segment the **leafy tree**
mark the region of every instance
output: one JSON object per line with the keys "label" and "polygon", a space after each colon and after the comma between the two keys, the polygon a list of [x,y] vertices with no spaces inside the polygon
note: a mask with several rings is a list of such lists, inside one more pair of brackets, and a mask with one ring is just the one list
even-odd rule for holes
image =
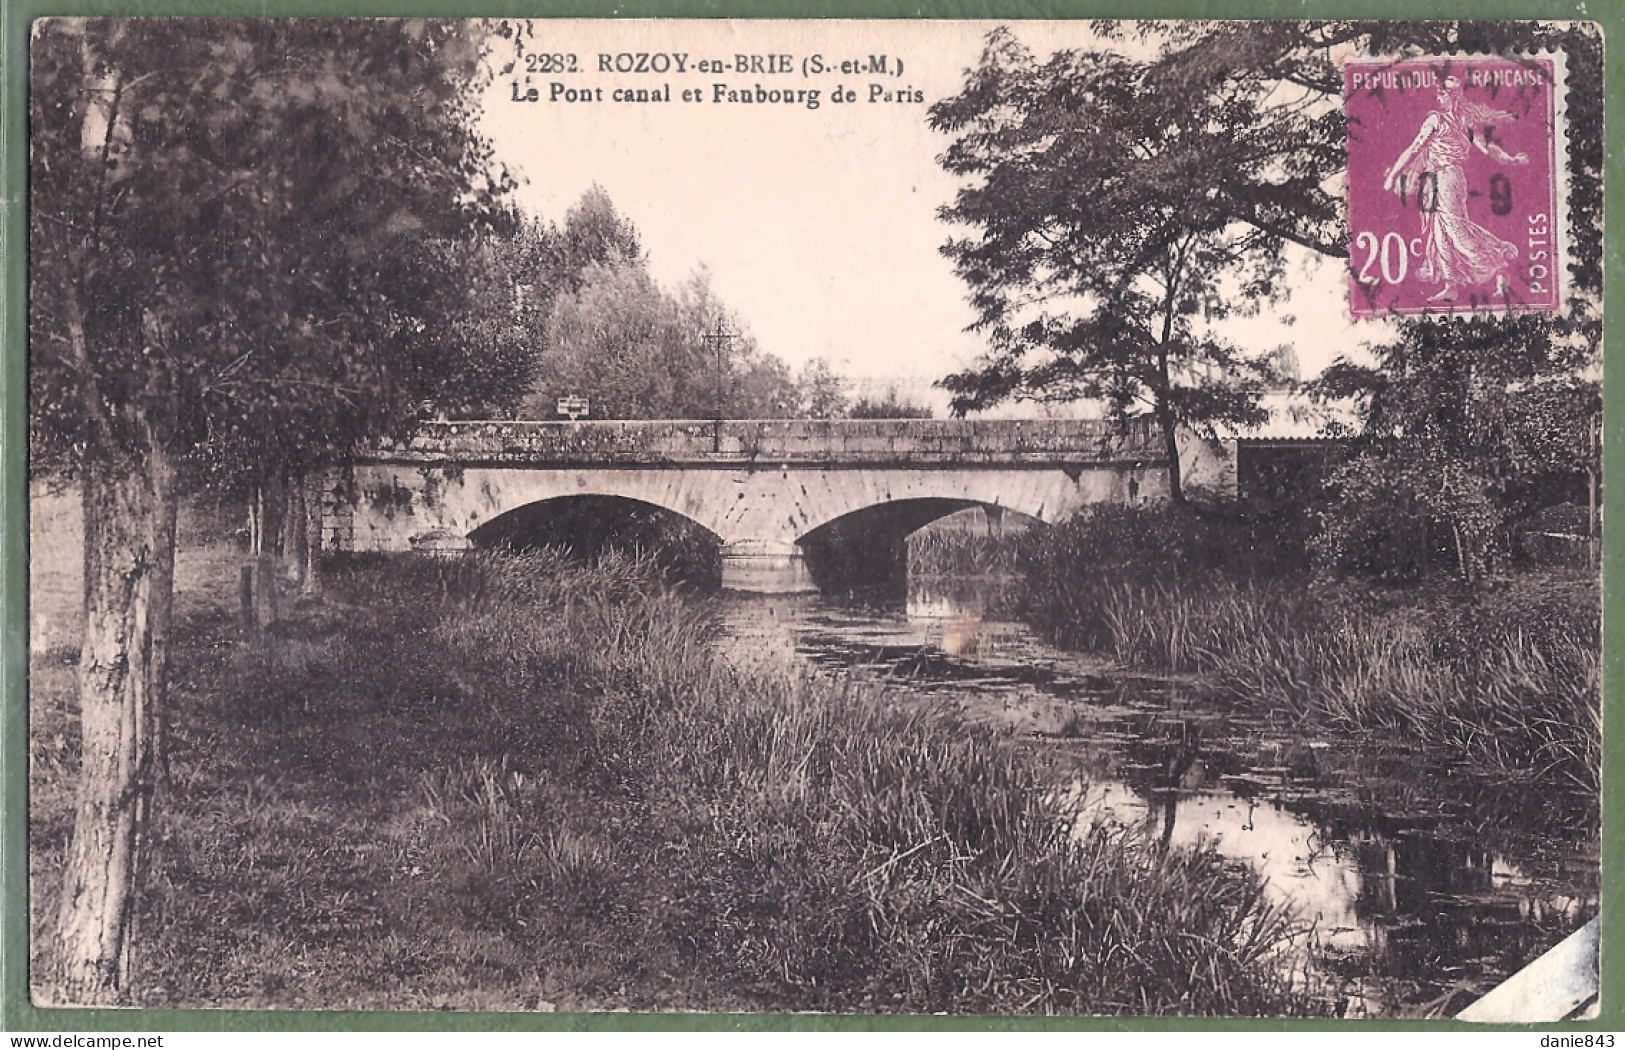
{"label": "leafy tree", "polygon": [[480,404],[454,404],[443,398],[435,407],[445,415],[464,415],[482,410],[508,416],[537,411],[542,398],[533,391],[551,318],[560,296],[580,294],[590,267],[643,266],[643,254],[635,225],[619,214],[605,191],[595,183],[567,213],[562,227],[536,217],[523,217],[509,226],[486,230],[468,251],[470,258],[458,271],[478,306],[460,321],[468,345],[484,348],[479,368],[488,378],[486,395]]}
{"label": "leafy tree", "polygon": [[640,262],[592,263],[582,272],[580,290],[562,295],[554,303],[537,369],[539,388],[530,404],[550,415],[555,398],[568,394],[589,394],[595,418],[684,418],[694,415],[689,406],[703,397],[696,375],[703,357],[682,339],[677,309]]}
{"label": "leafy tree", "polygon": [[563,229],[557,233],[554,266],[556,280],[566,292],[578,292],[586,281],[587,268],[594,264],[613,267],[620,264],[643,265],[646,261],[635,225],[619,213],[605,190],[595,182],[581,199],[567,211]]}
{"label": "leafy tree", "polygon": [[1377,368],[1336,363],[1313,386],[1323,396],[1360,398],[1367,406],[1357,454],[1333,473],[1335,498],[1317,543],[1319,557],[1335,568],[1395,580],[1425,578],[1437,551],[1446,551],[1458,576],[1471,583],[1498,567],[1510,550],[1509,524],[1559,499],[1578,496],[1577,475],[1601,470],[1589,433],[1601,414],[1600,385],[1581,374],[1583,343],[1542,341],[1533,344],[1509,342],[1505,322],[1487,318],[1409,323],[1397,340],[1380,350]]}
{"label": "leafy tree", "polygon": [[[557,398],[571,394],[587,395],[595,418],[709,418],[719,413],[735,418],[786,418],[815,410],[838,416],[844,407],[838,380],[826,369],[810,372],[814,391],[795,380],[783,360],[762,350],[741,319],[716,294],[703,264],[674,291],[662,288],[650,273],[635,223],[620,214],[604,190],[595,184],[569,211],[561,228],[535,220],[525,223],[517,240],[503,236],[512,272],[527,274],[518,295],[528,306],[523,317],[514,316],[510,330],[524,334],[532,346],[527,390],[516,410],[529,418],[553,419]],[[719,326],[733,335],[719,348],[714,339]]]}
{"label": "leafy tree", "polygon": [[616,419],[657,418],[691,419],[709,417],[727,390],[727,376],[719,374],[704,336],[713,305],[708,293],[696,298],[691,284],[682,300],[663,291],[640,260],[590,264],[581,272],[579,291],[561,294],[553,306],[537,368],[537,389],[526,405],[533,414],[550,414],[556,398],[565,394],[587,394],[595,417]]}
{"label": "leafy tree", "polygon": [[1307,240],[1320,246],[1321,229],[1290,229],[1275,220],[1278,211],[1324,214],[1329,208],[1313,174],[1334,130],[1313,123],[1301,137],[1275,136],[1263,116],[1272,107],[1269,85],[1236,80],[1209,94],[1159,89],[1157,67],[1106,51],[1062,51],[1041,62],[1005,28],[993,32],[962,93],[931,108],[932,127],[957,137],[940,160],[949,172],[972,180],[940,215],[978,235],[953,239],[943,248],[968,286],[989,349],[977,366],[943,380],[958,415],[1014,398],[1045,400],[1099,399],[1118,418],[1149,411],[1161,426],[1170,464],[1170,492],[1182,502],[1177,431],[1262,422],[1257,396],[1274,377],[1268,354],[1248,354],[1215,335],[1209,322],[1253,309],[1278,294],[1286,243]]}
{"label": "leafy tree", "polygon": [[731,417],[745,419],[780,419],[794,417],[801,400],[800,392],[787,364],[775,355],[760,352],[752,341],[745,344],[743,352],[736,356],[731,372],[732,380],[727,408]]}
{"label": "leafy tree", "polygon": [[[460,287],[445,299],[439,314],[425,309],[410,360],[404,353],[395,360],[402,399],[392,410],[408,421],[423,415],[465,418],[512,414],[536,364],[523,316],[534,311],[514,277],[525,272],[515,249],[530,231],[522,224],[514,229],[492,229],[459,241],[439,238],[418,244],[426,274],[456,274]],[[263,412],[266,418],[256,425],[216,429],[186,452],[182,461],[182,485],[241,502],[247,509],[251,609],[251,630],[260,631],[276,616],[277,570],[301,579],[307,592],[316,587],[314,538],[320,506],[307,500],[308,478],[343,454],[356,434],[345,434],[331,418],[313,418],[304,426],[291,426],[285,421],[334,407],[305,403]]]}
{"label": "leafy tree", "polygon": [[[579,285],[579,276],[566,256],[563,233],[552,224],[533,218],[523,218],[510,228],[488,230],[477,240],[476,265],[462,271],[478,307],[461,320],[470,345],[486,347],[485,358],[501,362],[502,388],[491,390],[484,406],[501,415],[514,415],[535,378],[539,345],[559,294]],[[459,406],[438,405],[448,415],[459,412]],[[607,258],[615,253],[611,250],[599,253]]]}
{"label": "leafy tree", "polygon": [[[658,286],[642,258],[611,251],[603,262],[590,262],[578,272],[566,270],[541,339],[533,388],[522,407],[526,415],[550,419],[558,397],[571,393],[589,396],[594,418],[706,419],[719,412],[735,418],[774,417],[793,413],[799,394],[782,360],[763,352],[739,319],[716,295],[702,266],[672,294]],[[719,349],[712,340],[719,325],[737,335]],[[625,224],[632,244],[636,233]]]}
{"label": "leafy tree", "polygon": [[[728,308],[712,288],[710,272],[702,265],[681,285],[676,299],[687,343],[703,347],[713,381],[709,413],[719,411],[731,418],[781,418],[793,413],[799,396],[787,365],[775,355],[764,352],[740,316]],[[719,329],[734,334],[722,348],[720,401],[715,387],[717,356],[715,334]]]}
{"label": "leafy tree", "polygon": [[[951,241],[946,250],[968,284],[991,349],[978,367],[945,380],[960,413],[1013,397],[1057,398],[1101,397],[1119,414],[1146,400],[1162,422],[1247,421],[1254,416],[1257,357],[1206,343],[1197,319],[1216,296],[1248,304],[1274,294],[1285,244],[1338,258],[1347,254],[1336,176],[1345,168],[1341,62],[1350,57],[1487,52],[1515,54],[1557,47],[1569,56],[1571,300],[1563,317],[1501,317],[1486,322],[1497,341],[1541,356],[1549,343],[1576,346],[1593,361],[1600,345],[1602,104],[1600,37],[1588,23],[1392,22],[1344,20],[1310,22],[1102,23],[1099,32],[1156,52],[1148,61],[1065,51],[1040,64],[1005,30],[996,31],[961,94],[932,108],[933,126],[959,136],[942,159],[949,171],[976,179],[943,214],[949,221],[981,229],[981,238]],[[1182,275],[1166,253],[1184,238],[1195,251],[1213,252],[1230,274],[1203,267]],[[1464,347],[1481,336],[1450,329],[1430,336],[1407,336],[1425,357],[1457,332]],[[1574,375],[1573,363],[1553,357],[1536,371],[1548,380]],[[1150,322],[1161,292],[1170,340],[1158,342],[1159,326]],[[1521,365],[1492,381],[1513,387],[1531,372]],[[1171,365],[1165,385],[1159,367],[1164,351]]]}
{"label": "leafy tree", "polygon": [[190,463],[199,456],[250,475],[303,469],[409,423],[424,401],[479,402],[501,378],[466,370],[466,287],[445,274],[465,261],[471,231],[502,225],[506,176],[492,174],[488,146],[469,129],[482,49],[461,25],[418,21],[98,19],[37,22],[31,55],[31,433],[33,469],[73,472],[84,494],[86,622],[79,668],[82,756],[73,833],[65,862],[55,955],[65,1002],[113,1002],[124,982],[128,931],[159,769],[177,501]]}

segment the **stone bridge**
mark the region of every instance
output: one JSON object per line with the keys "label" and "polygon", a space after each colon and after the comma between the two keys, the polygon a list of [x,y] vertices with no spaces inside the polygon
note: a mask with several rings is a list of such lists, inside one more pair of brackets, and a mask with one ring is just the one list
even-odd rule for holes
{"label": "stone bridge", "polygon": [[321,479],[323,549],[365,551],[459,548],[478,541],[477,531],[505,515],[538,502],[581,496],[615,497],[647,503],[683,515],[715,534],[721,542],[724,587],[774,592],[813,589],[803,556],[825,536],[895,548],[907,533],[956,510],[977,506],[1008,509],[1045,522],[1057,522],[1090,503],[1151,501],[1166,497],[1166,463],[1156,431],[1138,424],[1126,430],[1100,420],[936,420],[726,421],[439,422],[425,425],[406,442],[373,449],[345,470]]}

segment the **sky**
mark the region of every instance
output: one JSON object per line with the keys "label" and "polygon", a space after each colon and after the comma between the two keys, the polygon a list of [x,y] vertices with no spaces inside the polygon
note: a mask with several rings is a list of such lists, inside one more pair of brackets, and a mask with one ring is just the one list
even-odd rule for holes
{"label": "sky", "polygon": [[[994,22],[564,21],[537,22],[527,48],[537,56],[496,77],[483,97],[482,129],[495,145],[496,159],[521,181],[516,200],[527,212],[556,221],[596,182],[639,229],[653,275],[670,288],[704,265],[721,300],[740,316],[761,347],[797,368],[821,356],[869,393],[891,386],[942,409],[947,396],[929,384],[974,362],[983,342],[965,329],[974,320],[965,289],[939,248],[954,230],[936,216],[961,185],[936,162],[951,140],[927,127],[927,108],[960,90]],[[1293,255],[1290,299],[1263,317],[1227,323],[1221,334],[1263,351],[1291,342],[1307,375],[1383,333],[1348,320],[1342,263],[1301,252]],[[1042,56],[1060,47],[1098,46],[1086,23],[1020,23],[1017,37]],[[818,104],[730,102],[726,90],[754,92],[818,90]],[[842,71],[840,64],[887,56],[887,75]],[[617,102],[615,90],[669,91],[669,101]],[[837,87],[853,91],[853,102],[833,102]],[[702,61],[722,64],[723,72],[700,71]]]}

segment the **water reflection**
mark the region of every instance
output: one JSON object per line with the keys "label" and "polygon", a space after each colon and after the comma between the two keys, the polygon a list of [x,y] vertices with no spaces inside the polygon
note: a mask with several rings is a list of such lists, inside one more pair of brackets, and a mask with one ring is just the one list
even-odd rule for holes
{"label": "water reflection", "polygon": [[1165,791],[1160,799],[1148,799],[1121,783],[1108,780],[1090,783],[1074,782],[1074,789],[1082,793],[1084,820],[1103,820],[1127,826],[1145,826],[1157,833],[1164,844],[1179,847],[1211,844],[1226,858],[1250,865],[1265,878],[1265,891],[1275,902],[1291,905],[1299,917],[1314,925],[1316,937],[1323,943],[1358,947],[1365,941],[1356,903],[1363,886],[1359,865],[1322,840],[1313,822],[1269,803],[1244,800],[1224,792],[1202,791],[1190,794]]}
{"label": "water reflection", "polygon": [[1143,827],[1172,847],[1209,842],[1225,857],[1251,866],[1266,879],[1266,892],[1310,923],[1322,980],[1338,985],[1341,1007],[1352,1013],[1447,1013],[1458,1010],[1586,921],[1598,908],[1598,875],[1593,800],[1557,797],[1535,812],[1525,788],[1434,766],[1399,742],[1373,742],[1263,723],[1201,694],[1195,683],[1123,674],[1098,661],[1046,647],[1012,616],[1006,591],[984,580],[914,580],[902,598],[832,602],[815,595],[729,599],[723,606],[723,642],[732,660],[755,663],[799,662],[887,680],[896,703],[940,706],[1029,739],[1085,803],[1087,818]]}

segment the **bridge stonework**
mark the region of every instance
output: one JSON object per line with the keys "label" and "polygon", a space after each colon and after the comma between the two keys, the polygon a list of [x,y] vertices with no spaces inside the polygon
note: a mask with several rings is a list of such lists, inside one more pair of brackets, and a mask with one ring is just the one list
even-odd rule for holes
{"label": "bridge stonework", "polygon": [[808,534],[843,517],[879,508],[926,508],[931,515],[976,505],[1005,508],[1053,523],[1092,503],[1154,500],[1166,497],[1166,469],[1157,434],[1143,427],[1124,432],[1103,421],[840,420],[836,421],[738,421],[448,422],[427,424],[404,443],[377,448],[318,481],[323,512],[322,545],[328,550],[397,551],[463,547],[477,529],[516,509],[541,501],[576,496],[620,497],[652,504],[688,517],[720,537],[724,587],[775,592],[812,589],[803,555]]}

